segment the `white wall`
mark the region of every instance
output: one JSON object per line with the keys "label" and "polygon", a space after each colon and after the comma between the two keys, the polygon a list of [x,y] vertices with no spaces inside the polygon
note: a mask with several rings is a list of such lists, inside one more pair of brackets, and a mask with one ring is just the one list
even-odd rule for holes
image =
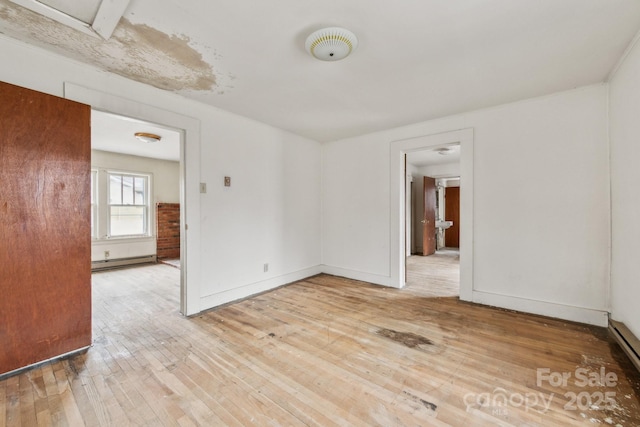
{"label": "white wall", "polygon": [[390,261],[394,256],[390,251],[390,142],[467,128],[474,128],[473,153],[473,262],[472,293],[474,301],[605,326],[609,278],[609,196],[606,104],[607,88],[604,84],[562,93],[329,143],[323,145],[323,264],[345,276],[362,278],[377,283],[389,283]]}
{"label": "white wall", "polygon": [[612,248],[611,301],[612,319],[623,322],[636,336],[640,338],[640,264],[637,259],[640,252],[640,192],[638,188],[640,181],[640,122],[639,118],[640,106],[640,46],[636,43],[610,82],[610,107],[609,116],[610,122],[612,206]]}
{"label": "white wall", "polygon": [[[215,145],[202,145],[202,158],[207,159],[207,166],[202,172],[203,180],[208,183],[208,196],[202,200],[202,233],[213,241],[202,248],[202,255],[207,261],[210,278],[204,291],[209,293],[212,303],[221,292],[234,298],[244,296],[237,289],[260,291],[262,277],[285,277],[285,282],[319,272],[320,256],[320,144],[264,126],[248,126],[244,120],[238,119],[230,123],[229,136]],[[224,176],[231,176],[231,187],[223,187]],[[264,263],[269,263],[269,272],[263,273]]]}
{"label": "white wall", "polygon": [[[110,105],[110,112],[119,113],[121,108],[128,109],[131,117],[152,121],[148,116],[140,117],[136,113],[166,111],[166,117],[185,117],[184,121],[199,123],[188,130],[186,137],[186,192],[187,244],[188,314],[192,313],[320,272],[320,144],[245,118],[69,60],[0,35],[0,80],[61,97],[65,95],[65,82],[105,93],[92,98]],[[198,182],[207,182],[207,194],[199,194]],[[232,177],[232,187],[222,187],[225,174]],[[269,272],[263,272],[263,263],[270,263]],[[83,90],[74,89],[76,95]]]}
{"label": "white wall", "polygon": [[91,150],[91,164],[93,169],[101,168],[129,172],[138,172],[147,173],[152,176],[151,194],[152,200],[151,206],[152,210],[150,227],[154,236],[150,238],[128,239],[94,240],[92,244],[92,252],[91,257],[92,261],[105,260],[104,251],[110,251],[109,259],[125,258],[150,255],[156,254],[155,218],[155,205],[160,202],[169,203],[180,203],[180,181],[179,162],[140,157],[96,150]]}

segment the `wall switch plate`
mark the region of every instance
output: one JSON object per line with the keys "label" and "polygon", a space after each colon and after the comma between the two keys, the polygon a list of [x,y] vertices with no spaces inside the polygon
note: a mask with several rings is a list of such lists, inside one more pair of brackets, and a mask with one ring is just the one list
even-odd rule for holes
{"label": "wall switch plate", "polygon": [[229,187],[231,186],[231,178],[227,176],[225,176],[224,179],[224,186]]}
{"label": "wall switch plate", "polygon": [[206,183],[200,183],[200,193],[206,193]]}
{"label": "wall switch plate", "polygon": [[268,272],[269,268],[269,264],[267,263],[265,263],[263,267],[263,271],[266,272]]}

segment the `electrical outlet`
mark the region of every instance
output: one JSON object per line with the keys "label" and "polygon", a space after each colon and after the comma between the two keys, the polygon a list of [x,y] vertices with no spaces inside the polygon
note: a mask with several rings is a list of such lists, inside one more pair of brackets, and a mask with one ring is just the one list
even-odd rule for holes
{"label": "electrical outlet", "polygon": [[269,268],[269,264],[267,263],[265,263],[263,267],[263,271],[266,272],[268,272]]}
{"label": "electrical outlet", "polygon": [[224,179],[224,186],[229,187],[231,186],[231,178],[227,176],[225,176]]}
{"label": "electrical outlet", "polygon": [[104,251],[104,258],[107,259],[110,257],[110,251],[106,250],[108,251]]}
{"label": "electrical outlet", "polygon": [[206,193],[206,183],[200,183],[200,193]]}

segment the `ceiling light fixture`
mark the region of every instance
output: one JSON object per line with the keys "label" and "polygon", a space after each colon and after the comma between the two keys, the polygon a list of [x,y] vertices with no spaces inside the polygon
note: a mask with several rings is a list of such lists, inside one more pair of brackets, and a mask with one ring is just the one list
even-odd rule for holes
{"label": "ceiling light fixture", "polygon": [[450,147],[442,147],[435,150],[438,154],[443,155],[449,155],[454,153],[452,152],[456,151],[452,148]]}
{"label": "ceiling light fixture", "polygon": [[161,140],[161,136],[154,134],[142,132],[136,132],[134,135],[137,139],[143,142],[148,143],[152,143],[157,142]]}
{"label": "ceiling light fixture", "polygon": [[320,60],[327,61],[335,61],[343,59],[349,55],[352,51],[356,49],[358,45],[358,41],[356,37],[351,31],[337,27],[329,27],[314,32],[306,38],[305,48],[312,56]]}

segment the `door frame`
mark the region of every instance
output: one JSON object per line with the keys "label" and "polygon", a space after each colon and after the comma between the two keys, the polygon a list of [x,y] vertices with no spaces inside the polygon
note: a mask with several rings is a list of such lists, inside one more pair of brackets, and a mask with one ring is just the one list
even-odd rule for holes
{"label": "door frame", "polygon": [[180,215],[181,249],[180,312],[186,316],[194,315],[200,312],[200,273],[201,269],[200,250],[200,199],[198,190],[189,191],[192,189],[199,189],[200,171],[199,153],[200,149],[200,120],[163,109],[74,84],[69,82],[64,82],[64,98],[87,104],[93,109],[173,128],[181,133],[180,162]]}
{"label": "door frame", "polygon": [[461,148],[460,169],[461,190],[460,201],[461,206],[460,231],[460,299],[471,302],[473,295],[473,248],[474,244],[473,235],[473,145],[474,135],[473,128],[459,130],[427,135],[392,141],[390,145],[390,226],[389,256],[390,262],[390,286],[401,288],[405,286],[406,236],[405,230],[406,214],[406,208],[404,200],[405,187],[404,180],[405,175],[404,160],[406,153],[432,148],[438,146],[455,143],[459,143]]}

